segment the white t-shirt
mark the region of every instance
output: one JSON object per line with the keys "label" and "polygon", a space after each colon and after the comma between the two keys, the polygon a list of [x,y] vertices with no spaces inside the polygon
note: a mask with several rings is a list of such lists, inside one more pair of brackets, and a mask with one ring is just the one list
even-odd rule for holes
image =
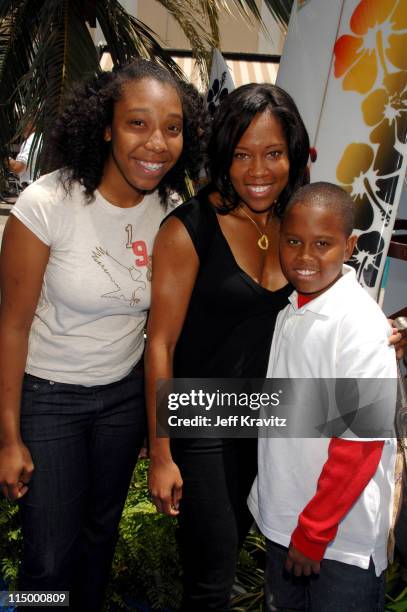
{"label": "white t-shirt", "polygon": [[[387,344],[390,331],[388,322],[377,304],[357,282],[354,269],[344,265],[344,275],[325,293],[300,308],[297,307],[297,291],[290,296],[290,303],[278,316],[274,333],[267,375],[268,378],[397,378],[395,350]],[[300,514],[315,494],[318,479],[328,456],[329,438],[259,438],[258,474],[248,499],[249,507],[261,531],[268,539],[288,547]],[[372,556],[375,565],[376,575],[380,575],[387,565],[387,541],[392,511],[396,449],[395,440],[387,438],[377,471],[354,505],[341,522],[335,539],[328,545],[324,557],[367,569]]]}
{"label": "white t-shirt", "polygon": [[35,133],[32,133],[23,143],[17,156],[16,157],[16,161],[19,161],[25,164],[26,166],[25,170],[19,174],[19,179],[20,183],[25,183],[30,184],[33,180],[33,178],[36,160],[36,153],[33,157],[30,164],[28,163],[30,151],[34,140]]}
{"label": "white t-shirt", "polygon": [[121,208],[108,202],[96,191],[94,201],[88,203],[83,194],[83,189],[77,182],[72,188],[71,194],[67,194],[59,181],[59,171],[41,177],[23,192],[11,212],[44,243],[50,247],[50,256],[46,269],[41,293],[30,332],[26,371],[35,376],[55,381],[88,386],[111,383],[126,376],[142,356],[144,345],[144,328],[150,303],[151,257],[154,240],[162,220],[169,211],[160,203],[156,192],[143,198],[140,204],[130,208]]}

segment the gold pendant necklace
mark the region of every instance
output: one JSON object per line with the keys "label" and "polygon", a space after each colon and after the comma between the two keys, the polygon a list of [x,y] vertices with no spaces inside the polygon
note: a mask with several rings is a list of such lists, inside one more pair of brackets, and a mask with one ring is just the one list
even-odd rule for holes
{"label": "gold pendant necklace", "polygon": [[242,206],[241,210],[254,225],[259,233],[260,237],[257,242],[258,245],[261,250],[267,250],[269,247],[269,241],[267,235],[262,231],[258,225],[244,209]]}

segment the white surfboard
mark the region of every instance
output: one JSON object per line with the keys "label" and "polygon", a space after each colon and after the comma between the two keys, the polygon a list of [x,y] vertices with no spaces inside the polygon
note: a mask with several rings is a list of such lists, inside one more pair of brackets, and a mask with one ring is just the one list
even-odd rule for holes
{"label": "white surfboard", "polygon": [[317,149],[318,159],[311,169],[311,181],[325,180],[341,185],[352,195],[356,209],[356,232],[359,237],[351,262],[362,285],[377,299],[386,256],[402,190],[403,181],[407,166],[407,1],[400,0],[295,0],[280,68],[277,83],[291,94],[299,108],[310,135],[311,144]]}

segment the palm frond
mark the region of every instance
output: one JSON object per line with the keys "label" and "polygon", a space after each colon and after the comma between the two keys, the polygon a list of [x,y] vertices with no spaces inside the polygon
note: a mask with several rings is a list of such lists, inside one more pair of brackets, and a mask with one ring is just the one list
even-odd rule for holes
{"label": "palm frond", "polygon": [[287,28],[293,4],[294,0],[265,0],[267,6],[270,11],[277,21],[285,28]]}
{"label": "palm frond", "polygon": [[[21,124],[21,120],[25,113],[24,102],[19,86],[21,76],[28,70],[35,55],[36,43],[33,24],[35,20],[35,7],[30,6],[28,1],[5,0],[0,6],[0,155],[3,159],[8,156],[13,139],[17,136],[15,126]],[[20,125],[20,134],[24,126]],[[35,0],[31,4],[37,4]]]}
{"label": "palm frond", "polygon": [[[28,121],[33,121],[36,128],[36,147],[42,144],[45,152],[49,132],[60,109],[63,96],[72,83],[99,69],[97,53],[87,26],[88,15],[82,0],[0,0],[0,162],[0,172],[10,151],[11,142],[22,134]],[[179,76],[184,75],[161,44],[155,33],[143,23],[128,14],[118,0],[103,0],[92,3],[95,13],[92,18],[96,17],[101,27],[115,66],[129,61],[136,56],[153,57],[163,65]],[[178,22],[190,42],[194,57],[197,61],[203,82],[208,82],[208,67],[213,47],[219,46],[218,16],[220,9],[227,9],[232,14],[229,0],[158,0]],[[232,0],[237,12],[249,21],[254,20],[263,23],[255,0]],[[280,21],[286,23],[293,0],[265,0],[271,11]],[[46,157],[42,155],[38,157],[40,165]]]}
{"label": "palm frond", "polygon": [[[269,10],[276,20],[285,28],[287,27],[293,3],[294,0],[264,0]],[[257,4],[255,0],[232,0],[240,15],[250,21],[258,22],[265,29]],[[230,0],[214,0],[225,9],[230,11]]]}
{"label": "palm frond", "polygon": [[[179,0],[158,0],[171,14],[178,23],[188,39],[191,46],[193,56],[196,60],[198,65],[202,82],[207,85],[213,48],[220,48],[221,44],[219,26],[219,13],[222,9],[232,16],[236,14],[245,20],[249,26],[259,24],[264,32],[268,33],[255,0],[215,0],[193,0],[186,2]],[[266,0],[268,8],[279,23],[286,27],[288,22],[293,0]]]}
{"label": "palm frond", "polygon": [[214,44],[213,46],[217,48],[220,47],[219,15],[220,6],[217,1],[209,0],[198,0],[202,13],[205,15],[209,25],[212,38],[213,38]]}
{"label": "palm frond", "polygon": [[[11,142],[21,135],[28,121],[34,121],[36,134],[34,148],[42,147],[41,154],[37,156],[38,164],[42,171],[47,170],[46,159],[48,137],[60,109],[65,93],[73,83],[100,69],[98,55],[86,22],[88,16],[84,11],[83,0],[1,0],[0,7],[0,155],[1,160],[0,171],[4,172],[6,159],[9,154]],[[182,73],[170,56],[161,46],[152,31],[138,20],[127,13],[118,0],[107,0],[95,3],[96,15],[108,44],[115,65],[129,61],[136,56],[153,57],[182,78]]]}
{"label": "palm frond", "polygon": [[192,54],[197,64],[202,82],[207,85],[209,78],[209,69],[213,48],[219,47],[219,31],[217,22],[218,6],[217,4],[218,0],[194,0],[190,2],[185,2],[181,0],[158,0],[161,5],[171,14],[183,31],[191,46]]}
{"label": "palm frond", "polygon": [[170,55],[161,45],[157,35],[147,26],[135,17],[128,14],[118,0],[108,0],[96,3],[96,16],[106,41],[114,66],[129,62],[135,57],[153,58],[171,71],[182,78],[182,73]]}
{"label": "palm frond", "polygon": [[[250,21],[251,23],[255,22],[262,23],[261,15],[255,0],[232,0],[234,6],[237,10],[238,14],[243,18]],[[222,8],[231,14],[233,14],[231,8],[229,0],[215,0],[219,7]]]}
{"label": "palm frond", "polygon": [[82,13],[82,4],[80,0],[65,0],[58,2],[51,0],[37,0],[37,8],[35,18],[31,25],[33,29],[33,46],[35,53],[29,66],[21,75],[18,82],[18,94],[21,99],[22,112],[34,122],[37,136],[34,145],[42,149],[37,157],[39,166],[44,170],[49,134],[60,111],[63,98],[68,85],[99,69],[97,53]]}

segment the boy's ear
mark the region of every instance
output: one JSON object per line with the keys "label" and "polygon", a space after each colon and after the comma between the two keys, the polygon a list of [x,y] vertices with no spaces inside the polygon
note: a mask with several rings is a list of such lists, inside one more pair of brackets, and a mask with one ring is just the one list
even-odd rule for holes
{"label": "boy's ear", "polygon": [[357,236],[353,235],[352,235],[347,239],[344,256],[344,261],[348,261],[351,257],[358,238]]}
{"label": "boy's ear", "polygon": [[104,132],[104,139],[106,142],[110,142],[111,140],[112,135],[111,132],[111,126],[109,125],[110,126],[106,126]]}

